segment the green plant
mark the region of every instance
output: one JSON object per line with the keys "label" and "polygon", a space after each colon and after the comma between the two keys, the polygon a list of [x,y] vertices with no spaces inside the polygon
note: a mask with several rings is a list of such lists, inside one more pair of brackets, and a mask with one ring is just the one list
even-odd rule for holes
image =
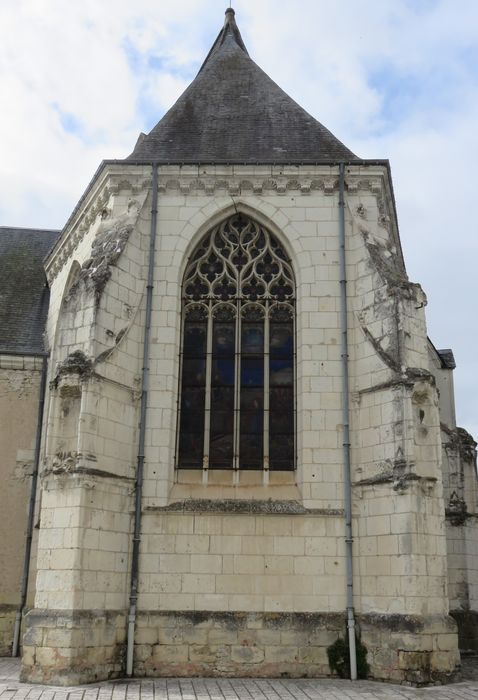
{"label": "green plant", "polygon": [[[350,666],[348,636],[345,636],[345,639],[339,638],[331,645],[327,649],[329,664],[331,671],[335,671],[340,678],[350,678]],[[363,679],[367,677],[370,669],[366,659],[367,655],[367,649],[360,639],[356,638],[356,649],[357,671],[358,678]]]}

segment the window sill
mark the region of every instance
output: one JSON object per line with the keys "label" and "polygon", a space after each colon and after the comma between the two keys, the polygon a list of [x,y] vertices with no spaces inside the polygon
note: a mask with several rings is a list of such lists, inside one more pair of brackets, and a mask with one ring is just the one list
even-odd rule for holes
{"label": "window sill", "polygon": [[169,502],[188,499],[262,500],[303,500],[296,483],[296,475],[295,471],[279,472],[269,472],[269,482],[264,484],[264,476],[262,471],[244,471],[235,473],[231,470],[208,470],[207,483],[203,482],[203,474],[201,470],[181,470],[175,472],[176,481],[169,495]]}

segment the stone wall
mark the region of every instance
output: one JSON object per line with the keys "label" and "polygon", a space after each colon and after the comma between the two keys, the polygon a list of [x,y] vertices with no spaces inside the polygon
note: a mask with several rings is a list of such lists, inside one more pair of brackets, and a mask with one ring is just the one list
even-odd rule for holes
{"label": "stone wall", "polygon": [[[0,629],[0,655],[8,655],[11,651],[15,612],[19,602],[25,543],[25,539],[37,425],[38,405],[42,363],[41,358],[0,355],[0,424],[2,428],[0,435],[0,531],[2,535],[0,539]],[[36,532],[35,534],[28,603],[32,604],[34,596]]]}
{"label": "stone wall", "polygon": [[33,682],[60,685],[71,685],[118,677],[124,672],[124,650],[126,619],[124,612],[97,609],[89,611],[73,610],[41,610],[37,609],[28,613],[26,617],[26,630],[23,641],[23,649],[21,679]]}
{"label": "stone wall", "polygon": [[[345,559],[343,514],[331,512],[308,512],[297,502],[244,502],[236,504],[218,501],[208,502],[210,512],[204,512],[204,504],[198,503],[189,505],[187,501],[172,507],[170,512],[149,510],[143,516],[143,529],[139,607],[141,611],[174,610],[202,610],[256,612],[290,612],[343,611],[345,607]],[[191,505],[199,510],[191,512]],[[181,513],[181,505],[188,509]]]}
{"label": "stone wall", "polygon": [[457,622],[460,650],[465,653],[478,653],[478,483],[476,467],[476,441],[463,429],[443,424],[442,429],[444,477],[444,490],[446,513],[446,523],[448,570],[448,585],[451,614]]}
{"label": "stone wall", "polygon": [[430,615],[424,616],[392,614],[384,615],[370,613],[366,615],[360,615],[358,620],[361,639],[368,651],[367,658],[370,668],[370,676],[378,680],[393,681],[415,685],[425,685],[431,683],[446,683],[454,680],[460,665],[460,656],[457,643],[456,624],[451,617],[444,615]]}
{"label": "stone wall", "polygon": [[[159,172],[158,225],[151,336],[140,566],[139,619],[136,657],[139,673],[188,672],[277,673],[281,664],[289,675],[328,673],[325,648],[340,635],[345,599],[343,483],[342,367],[340,350],[339,215],[336,167],[164,166]],[[53,300],[47,326],[52,356],[36,600],[27,622],[23,678],[67,683],[121,674],[122,642],[112,636],[111,620],[123,620],[128,601],[128,572],[131,537],[146,276],[145,264],[150,232],[150,168],[116,163],[105,166],[72,219],[46,267]],[[347,235],[349,315],[355,602],[374,677],[420,682],[449,677],[457,662],[456,631],[448,616],[446,557],[438,395],[429,366],[423,291],[405,276],[387,169],[377,166],[347,168]],[[297,313],[296,320],[297,470],[283,473],[175,470],[181,317],[181,285],[186,262],[203,235],[237,210],[255,219],[275,234],[289,255],[296,279]],[[103,613],[93,639],[85,632],[97,609]]]}
{"label": "stone wall", "polygon": [[344,614],[213,612],[199,612],[156,612],[142,613],[139,618],[135,650],[135,667],[137,676],[202,676],[271,677],[323,677],[330,675],[327,648],[344,633],[345,623]]}
{"label": "stone wall", "polygon": [[[326,677],[332,674],[327,653],[336,640],[346,638],[345,614],[341,613],[264,613],[191,611],[187,612],[150,612],[139,615],[135,649],[135,672],[137,676],[202,676],[269,677]],[[382,680],[404,682],[416,685],[449,681],[455,679],[459,664],[455,623],[451,618],[438,616],[427,619],[415,615],[358,615],[359,640],[367,649],[366,657],[371,677]]]}

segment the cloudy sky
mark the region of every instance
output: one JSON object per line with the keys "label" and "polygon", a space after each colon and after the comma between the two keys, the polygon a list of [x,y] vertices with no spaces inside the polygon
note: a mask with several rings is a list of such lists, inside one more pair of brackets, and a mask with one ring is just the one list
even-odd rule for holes
{"label": "cloudy sky", "polygon": [[[429,333],[437,348],[453,347],[458,366],[455,374],[458,422],[478,436],[477,298],[478,294],[478,213],[475,206],[478,156],[478,1],[468,0],[303,0],[299,3],[280,3],[275,0],[234,0],[236,18],[251,56],[277,83],[361,157],[391,159],[403,247],[410,278],[421,283],[427,293]],[[195,75],[220,28],[228,1],[214,0],[0,0],[0,178],[1,182],[0,225],[61,228],[103,158],[121,158],[130,153],[140,131],[149,131]]]}

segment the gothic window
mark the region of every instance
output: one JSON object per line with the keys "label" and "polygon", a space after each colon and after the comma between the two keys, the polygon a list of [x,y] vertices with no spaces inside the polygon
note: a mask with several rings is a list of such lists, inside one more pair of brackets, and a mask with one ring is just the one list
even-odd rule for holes
{"label": "gothic window", "polygon": [[182,309],[181,394],[179,410],[177,457],[178,468],[211,469],[293,470],[295,465],[295,376],[294,309],[295,285],[290,263],[281,245],[269,231],[243,214],[235,214],[209,232],[192,254],[185,272],[182,290]]}

